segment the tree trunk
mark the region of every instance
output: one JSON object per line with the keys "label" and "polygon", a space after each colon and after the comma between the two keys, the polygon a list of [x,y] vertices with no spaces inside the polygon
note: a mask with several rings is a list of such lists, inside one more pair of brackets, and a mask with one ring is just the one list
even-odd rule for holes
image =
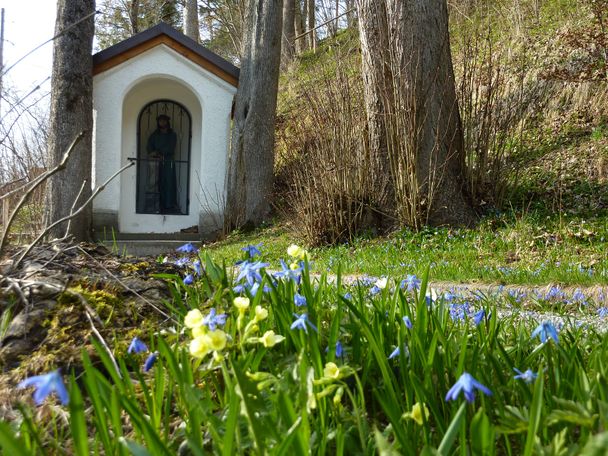
{"label": "tree trunk", "polygon": [[415,138],[416,154],[416,175],[420,193],[426,201],[426,222],[435,225],[471,225],[475,219],[474,212],[465,193],[464,174],[465,153],[462,127],[456,95],[449,36],[447,2],[443,0],[413,0],[406,2],[399,0],[387,0],[389,40],[394,46],[394,57],[400,69],[397,84],[401,100],[414,100],[410,115],[416,120],[411,125],[414,130],[408,135]]}
{"label": "tree trunk", "polygon": [[392,94],[392,74],[390,64],[387,17],[386,5],[383,1],[373,0],[357,0],[362,59],[362,75],[364,83],[364,99],[368,123],[368,133],[372,179],[379,190],[377,194],[382,196],[380,201],[373,202],[381,212],[390,215],[394,212],[395,204],[392,187],[392,180],[389,172],[390,168],[388,153],[388,134],[386,126],[385,105]]}
{"label": "tree trunk", "polygon": [[139,0],[131,0],[129,3],[129,20],[131,28],[131,35],[135,35],[135,34],[139,33],[138,18],[139,20]]}
{"label": "tree trunk", "polygon": [[274,152],[274,135],[279,69],[281,50],[283,0],[249,0],[244,37],[244,52],[242,57],[238,91],[236,96],[232,138],[227,181],[227,195],[225,221],[225,227],[228,231],[238,227],[259,225],[269,215],[273,178]]}
{"label": "tree trunk", "polygon": [[[84,181],[87,182],[79,201],[84,202],[91,194],[92,116],[92,47],[94,31],[94,17],[90,16],[54,41],[50,120],[48,146],[49,166],[54,166],[58,163],[70,144],[81,131],[85,131],[85,136],[75,149],[64,171],[51,179],[48,187],[49,209],[49,219],[51,223],[68,215]],[[57,4],[56,34],[95,11],[95,0],[59,0]],[[89,207],[73,220],[70,226],[70,233],[78,240],[87,240],[90,236],[91,211]],[[60,226],[50,234],[57,237],[63,236],[66,226]]]}
{"label": "tree trunk", "polygon": [[[377,155],[382,166],[388,157],[391,183],[388,195],[392,198],[390,191],[394,191],[395,204],[401,220],[417,226],[421,223],[459,225],[470,225],[474,219],[474,213],[464,192],[464,154],[462,130],[456,95],[449,41],[447,4],[445,0],[357,0],[361,33],[366,107],[369,121],[371,153]],[[412,205],[410,209],[404,210],[406,204]]]}
{"label": "tree trunk", "polygon": [[305,30],[305,24],[304,17],[301,0],[295,0],[295,33],[296,37],[300,36],[300,38],[295,41],[295,49],[297,54],[301,54],[303,52],[308,48],[306,46],[307,42],[306,37],[301,36]]}
{"label": "tree trunk", "polygon": [[199,26],[199,22],[197,0],[186,0],[185,3],[183,12],[184,16],[184,34],[197,42],[200,42]]}
{"label": "tree trunk", "polygon": [[308,26],[306,29],[310,31],[307,36],[308,44],[308,48],[316,51],[317,40],[316,37],[316,31],[312,29],[314,29],[316,25],[316,19],[315,0],[305,0],[306,6],[306,14]]}
{"label": "tree trunk", "polygon": [[289,64],[293,59],[295,52],[294,46],[295,30],[295,0],[283,0],[283,24],[282,43],[281,47],[282,53],[282,63],[285,65]]}

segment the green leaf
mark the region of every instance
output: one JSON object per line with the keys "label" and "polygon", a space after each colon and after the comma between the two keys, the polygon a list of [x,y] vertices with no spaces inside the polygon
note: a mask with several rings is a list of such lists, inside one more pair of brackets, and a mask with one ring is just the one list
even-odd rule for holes
{"label": "green leaf", "polygon": [[9,424],[5,422],[0,421],[0,446],[3,450],[3,454],[14,456],[30,456],[31,454],[26,448],[22,438],[18,438]]}
{"label": "green leaf", "polygon": [[[533,452],[536,434],[539,428],[541,418],[543,401],[544,381],[544,376],[539,374],[536,380],[530,414],[528,429],[524,453],[524,456],[531,456]],[[543,367],[541,363],[538,370],[539,372],[543,372]]]}
{"label": "green leaf", "polygon": [[89,454],[87,427],[84,412],[84,404],[81,393],[73,375],[70,378],[69,412],[70,410],[70,428],[74,445],[74,453],[81,456],[88,456]]}
{"label": "green leaf", "polygon": [[439,454],[444,455],[448,454],[459,432],[461,426],[465,417],[466,407],[467,402],[463,402],[451,422],[442,440],[438,449]]}
{"label": "green leaf", "polygon": [[470,438],[472,450],[472,453],[476,455],[490,455],[495,454],[495,431],[491,424],[489,419],[481,407],[474,416],[471,422],[470,431]]}

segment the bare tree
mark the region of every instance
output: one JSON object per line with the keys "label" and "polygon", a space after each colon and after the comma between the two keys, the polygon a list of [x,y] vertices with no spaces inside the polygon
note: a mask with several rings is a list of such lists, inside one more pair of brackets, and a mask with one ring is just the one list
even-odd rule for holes
{"label": "bare tree", "polygon": [[239,86],[236,98],[231,148],[227,180],[227,202],[225,224],[226,230],[247,225],[258,225],[268,216],[270,209],[270,199],[273,183],[274,147],[274,133],[281,46],[283,1],[279,0],[249,0],[244,38],[244,52],[242,58]]}
{"label": "bare tree", "polygon": [[[83,181],[89,182],[80,196],[84,202],[91,194],[91,163],[92,101],[92,47],[94,31],[94,20],[92,15],[61,36],[54,41],[50,120],[48,143],[49,166],[54,166],[59,162],[69,145],[81,131],[85,131],[85,137],[78,145],[65,171],[59,176],[50,179],[48,188],[49,208],[49,222],[54,222],[69,214],[70,208],[79,195]],[[59,0],[57,4],[56,34],[95,11],[95,0]],[[70,233],[78,240],[89,239],[91,215],[89,208],[81,213],[71,226]],[[64,227],[60,227],[51,234],[58,237],[62,236]]]}
{"label": "bare tree", "polygon": [[198,10],[197,0],[185,0],[184,8],[183,12],[184,14],[184,34],[197,42],[200,42],[200,40]]}

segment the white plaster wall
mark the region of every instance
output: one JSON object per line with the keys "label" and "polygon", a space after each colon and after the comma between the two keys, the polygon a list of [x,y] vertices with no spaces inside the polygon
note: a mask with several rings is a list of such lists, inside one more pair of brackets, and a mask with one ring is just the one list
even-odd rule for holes
{"label": "white plaster wall", "polygon": [[231,107],[236,88],[198,66],[164,45],[160,45],[105,72],[94,77],[94,126],[93,167],[94,185],[99,185],[127,162],[127,157],[135,157],[137,144],[137,118],[142,108],[150,102],[160,99],[169,99],[180,103],[186,107],[192,116],[192,136],[189,215],[135,214],[136,176],[135,167],[130,168],[108,186],[94,201],[92,213],[118,213],[119,231],[127,233],[171,233],[200,223],[213,225],[211,218],[221,215],[223,204],[224,181],[226,173]]}

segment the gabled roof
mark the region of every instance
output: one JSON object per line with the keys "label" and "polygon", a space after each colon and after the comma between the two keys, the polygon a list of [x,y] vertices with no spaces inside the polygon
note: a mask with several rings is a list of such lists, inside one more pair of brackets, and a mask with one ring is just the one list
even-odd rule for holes
{"label": "gabled roof", "polygon": [[118,65],[156,46],[163,44],[169,47],[178,53],[236,87],[238,85],[239,69],[226,60],[214,53],[165,23],[161,23],[93,55],[93,74],[97,75]]}

